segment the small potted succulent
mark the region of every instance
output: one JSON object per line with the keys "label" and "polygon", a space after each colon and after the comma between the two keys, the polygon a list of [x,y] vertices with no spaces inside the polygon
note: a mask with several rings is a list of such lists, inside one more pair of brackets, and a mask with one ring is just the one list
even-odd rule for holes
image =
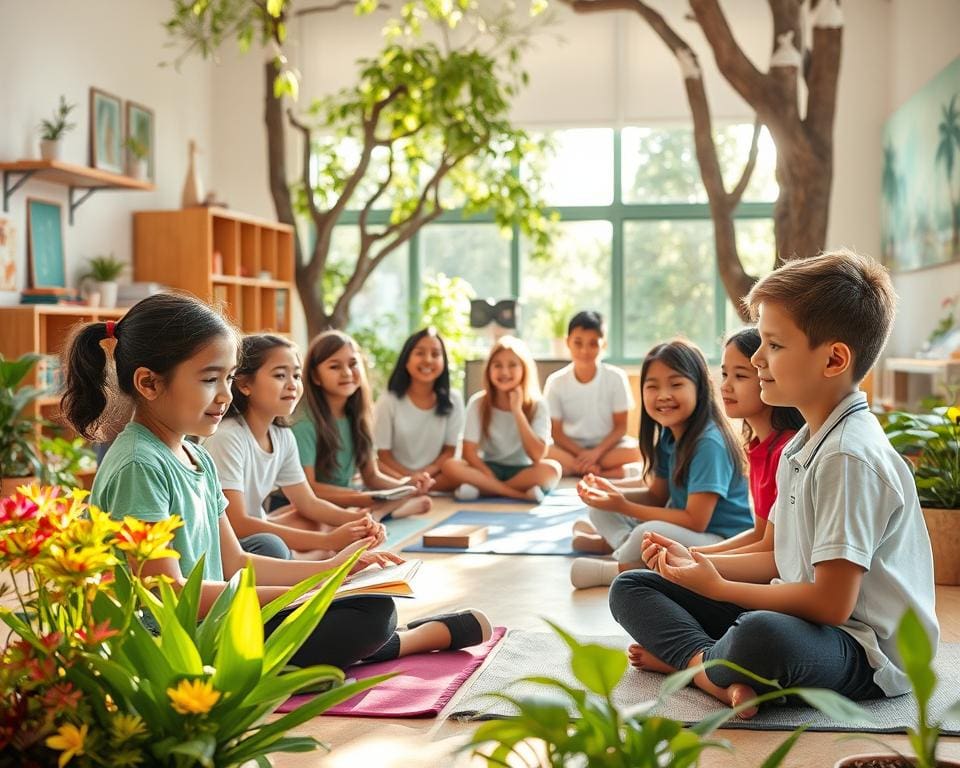
{"label": "small potted succulent", "polygon": [[69,115],[77,106],[66,102],[65,96],[61,95],[59,105],[53,114],[52,119],[45,119],[41,121],[39,128],[41,136],[40,151],[42,160],[59,160],[61,153],[61,140],[64,134],[75,127],[75,123],[68,122]]}
{"label": "small potted succulent", "polygon": [[89,279],[94,281],[100,294],[100,304],[106,308],[116,307],[118,286],[117,279],[127,267],[126,263],[117,259],[112,254],[105,256],[97,256],[89,259],[89,272],[81,279]]}
{"label": "small potted succulent", "polygon": [[[960,585],[960,406],[935,406],[927,413],[917,414],[902,412],[892,412],[885,417],[884,429],[893,447],[909,461],[913,471],[918,494],[933,548],[935,579],[937,584]],[[957,402],[958,393],[954,392],[953,401]]]}
{"label": "small potted succulent", "polygon": [[147,145],[135,136],[131,136],[126,139],[125,144],[128,154],[128,174],[133,178],[137,180],[147,180],[149,175],[149,151]]}

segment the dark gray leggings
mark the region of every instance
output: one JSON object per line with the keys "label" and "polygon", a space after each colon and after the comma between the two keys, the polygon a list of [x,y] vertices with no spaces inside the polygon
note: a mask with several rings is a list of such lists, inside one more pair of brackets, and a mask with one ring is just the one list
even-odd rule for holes
{"label": "dark gray leggings", "polygon": [[[614,619],[642,646],[664,662],[677,669],[685,669],[693,655],[703,651],[703,660],[726,659],[765,678],[777,680],[782,687],[802,686],[828,688],[854,700],[884,697],[882,691],[873,681],[873,673],[863,649],[852,636],[835,626],[819,625],[790,615],[764,610],[749,611],[737,605],[712,600],[672,583],[653,571],[636,570],[622,573],[610,587],[609,602]],[[746,683],[759,694],[770,690],[726,667],[716,666],[705,672],[712,683],[724,688],[736,682]]]}
{"label": "dark gray leggings", "polygon": [[[321,664],[329,664],[343,669],[374,654],[392,637],[396,628],[397,616],[393,599],[380,597],[358,597],[339,601],[330,605],[325,615],[312,634],[307,637],[289,663],[299,667]],[[282,612],[265,624],[264,632],[267,637],[275,631],[292,609]]]}

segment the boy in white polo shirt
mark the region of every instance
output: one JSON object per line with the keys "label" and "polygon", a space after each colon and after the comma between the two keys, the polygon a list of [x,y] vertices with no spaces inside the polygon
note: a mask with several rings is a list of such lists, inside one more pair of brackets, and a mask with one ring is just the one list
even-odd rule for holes
{"label": "boy in white polo shirt", "polygon": [[[627,650],[635,667],[663,672],[724,658],[784,686],[828,687],[856,700],[903,694],[910,689],[894,637],[899,621],[909,607],[915,611],[936,648],[939,636],[930,545],[910,468],[891,446],[857,386],[879,357],[893,321],[895,297],[887,271],[870,259],[844,250],[788,263],[755,285],[747,301],[758,322],[762,345],[751,360],[759,371],[763,401],[771,405],[797,406],[808,423],[784,449],[777,471],[778,497],[769,521],[774,527],[774,552],[723,557],[693,553],[663,537],[648,535],[642,557],[653,570],[622,573],[610,588],[612,613],[637,642]],[[697,674],[694,684],[733,707],[765,689],[729,668],[718,666]]]}
{"label": "boy in white polo shirt", "polygon": [[544,391],[551,413],[553,443],[546,455],[560,463],[565,476],[595,474],[611,478],[623,478],[625,464],[641,461],[637,440],[626,436],[627,415],[634,402],[624,370],[598,361],[605,345],[603,317],[598,312],[588,310],[577,313],[569,322],[566,343],[571,355],[572,363],[548,376]]}

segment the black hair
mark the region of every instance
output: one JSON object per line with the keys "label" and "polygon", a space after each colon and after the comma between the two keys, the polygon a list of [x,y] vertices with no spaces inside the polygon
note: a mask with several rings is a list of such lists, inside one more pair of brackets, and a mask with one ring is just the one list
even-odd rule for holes
{"label": "black hair", "polygon": [[440,416],[444,416],[450,413],[453,407],[450,394],[449,362],[445,344],[437,329],[431,326],[423,329],[411,335],[404,343],[388,382],[387,389],[399,398],[404,397],[411,383],[411,377],[407,369],[407,364],[417,343],[424,338],[430,337],[436,339],[440,343],[444,367],[441,373],[434,382],[433,388],[436,395],[435,413]]}
{"label": "black hair", "polygon": [[[642,394],[650,365],[658,360],[681,376],[691,381],[696,389],[696,404],[676,445],[676,458],[673,480],[676,485],[684,484],[699,439],[711,422],[719,429],[737,473],[743,474],[744,468],[744,458],[743,451],[719,405],[706,361],[698,347],[692,343],[681,339],[676,339],[670,342],[658,344],[649,351],[642,364],[640,385]],[[647,411],[644,405],[641,410],[639,433],[639,445],[645,466],[644,474],[652,468],[656,468],[657,445],[662,438],[664,429]]]}
{"label": "black hair", "polygon": [[[231,323],[207,304],[190,295],[176,293],[161,293],[146,298],[134,305],[114,326],[113,335],[117,342],[112,354],[116,375],[116,388],[131,399],[137,398],[132,377],[138,368],[147,368],[163,378],[217,337],[233,338],[239,347],[239,332]],[[91,322],[80,326],[72,334],[64,351],[65,389],[60,408],[66,419],[82,437],[92,440],[98,440],[113,387],[108,382],[107,352],[101,344],[107,337],[107,322]]]}
{"label": "black hair", "polygon": [[[227,415],[232,417],[241,416],[247,412],[249,405],[248,396],[240,390],[241,377],[251,379],[264,364],[268,353],[272,350],[278,348],[286,348],[296,350],[296,345],[287,339],[271,334],[246,335],[241,341],[240,362],[231,387],[233,398]],[[272,423],[282,427],[291,427],[290,421],[284,417],[275,417]]]}
{"label": "black hair", "polygon": [[[805,423],[804,418],[798,409],[788,406],[772,406],[771,421],[771,427],[776,434],[785,431],[798,431]],[[761,345],[760,333],[756,327],[750,326],[733,333],[727,338],[724,347],[733,344],[749,361]],[[743,424],[743,439],[745,444],[750,442],[753,437],[753,432],[745,418]]]}
{"label": "black hair", "polygon": [[605,334],[605,324],[602,314],[594,310],[584,310],[575,314],[569,322],[568,326],[567,335],[569,336],[574,330],[578,328],[590,331],[596,331],[602,338]]}

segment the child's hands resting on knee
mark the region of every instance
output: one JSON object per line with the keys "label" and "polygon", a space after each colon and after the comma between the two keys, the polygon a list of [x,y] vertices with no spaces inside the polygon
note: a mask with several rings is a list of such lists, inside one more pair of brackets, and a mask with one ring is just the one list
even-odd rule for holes
{"label": "child's hands resting on knee", "polygon": [[673,566],[680,566],[691,565],[695,563],[690,550],[684,546],[669,538],[657,533],[648,531],[643,533],[642,542],[642,561],[652,570],[659,571],[661,554],[665,554],[666,562]]}
{"label": "child's hands resting on knee", "polygon": [[376,523],[367,514],[363,518],[340,525],[329,533],[329,549],[340,550],[355,541],[368,537],[377,537],[378,533],[375,527],[383,527]]}
{"label": "child's hands resting on knee", "polygon": [[419,472],[411,475],[409,482],[416,487],[418,495],[425,495],[435,485],[436,481],[428,472]]}
{"label": "child's hands resting on knee", "polygon": [[691,555],[692,561],[685,561],[678,564],[671,564],[671,556],[666,549],[661,549],[658,559],[657,570],[663,577],[676,584],[708,598],[719,599],[719,591],[724,581],[714,565],[707,556],[698,552]]}
{"label": "child's hands resting on knee", "polygon": [[622,493],[614,486],[603,478],[599,478],[589,473],[577,485],[577,491],[580,498],[584,503],[599,510],[616,512],[624,509],[626,500]]}

